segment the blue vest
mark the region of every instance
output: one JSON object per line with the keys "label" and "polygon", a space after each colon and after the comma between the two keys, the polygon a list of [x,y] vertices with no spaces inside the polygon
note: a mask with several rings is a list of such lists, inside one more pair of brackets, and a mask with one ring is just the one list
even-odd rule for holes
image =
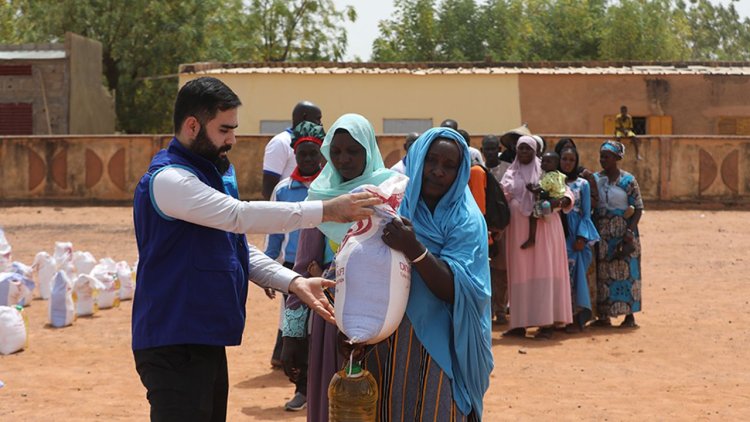
{"label": "blue vest", "polygon": [[212,163],[186,149],[177,139],[173,139],[166,150],[159,151],[154,157],[147,172],[136,187],[133,204],[135,232],[139,254],[132,320],[132,346],[134,350],[177,344],[198,344],[224,346],[240,345],[245,321],[245,307],[248,289],[248,245],[244,234],[235,234],[171,218],[163,214],[153,201],[152,179],[160,171],[170,166],[176,166],[192,172],[204,183],[221,192],[225,192],[222,177]]}

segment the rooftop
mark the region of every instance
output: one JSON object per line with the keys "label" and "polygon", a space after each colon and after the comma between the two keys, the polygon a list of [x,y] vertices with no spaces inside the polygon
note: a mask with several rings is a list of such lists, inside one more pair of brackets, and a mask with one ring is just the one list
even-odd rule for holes
{"label": "rooftop", "polygon": [[443,74],[541,74],[640,75],[750,75],[750,62],[444,62],[404,62],[382,63],[292,62],[225,63],[210,62],[202,63],[182,64],[179,69],[180,74],[409,74],[420,75]]}

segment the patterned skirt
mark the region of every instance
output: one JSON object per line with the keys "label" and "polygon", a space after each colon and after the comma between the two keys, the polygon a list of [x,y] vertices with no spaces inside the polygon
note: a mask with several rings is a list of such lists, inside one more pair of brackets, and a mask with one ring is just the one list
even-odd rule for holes
{"label": "patterned skirt", "polygon": [[641,267],[640,263],[641,249],[639,236],[636,234],[634,241],[634,252],[623,258],[613,258],[618,246],[623,239],[627,228],[627,220],[621,216],[611,215],[597,217],[596,223],[601,239],[597,246],[596,262],[597,268],[597,301],[596,312],[601,317],[614,317],[641,311]]}
{"label": "patterned skirt", "polygon": [[475,415],[463,415],[458,409],[452,395],[451,380],[430,356],[417,337],[407,316],[405,316],[397,331],[387,339],[373,346],[365,359],[365,368],[372,373],[379,386],[378,409],[378,421],[384,422],[419,421],[478,421]]}

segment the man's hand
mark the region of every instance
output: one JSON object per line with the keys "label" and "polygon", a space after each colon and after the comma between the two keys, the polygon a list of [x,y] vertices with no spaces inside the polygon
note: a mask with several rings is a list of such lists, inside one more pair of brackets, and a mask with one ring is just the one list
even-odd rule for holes
{"label": "man's hand", "polygon": [[373,214],[374,210],[368,207],[381,204],[382,200],[372,193],[366,192],[360,192],[353,194],[348,194],[329,200],[323,201],[323,222],[352,222],[365,219]]}
{"label": "man's hand", "polygon": [[276,293],[274,289],[270,288],[264,288],[265,295],[270,299],[275,299],[276,295]]}
{"label": "man's hand", "polygon": [[336,283],[334,281],[316,277],[310,278],[298,277],[293,279],[289,287],[289,292],[296,295],[311,309],[317,313],[327,321],[335,324],[334,312],[334,308],[328,301],[323,291],[326,287],[334,287]]}

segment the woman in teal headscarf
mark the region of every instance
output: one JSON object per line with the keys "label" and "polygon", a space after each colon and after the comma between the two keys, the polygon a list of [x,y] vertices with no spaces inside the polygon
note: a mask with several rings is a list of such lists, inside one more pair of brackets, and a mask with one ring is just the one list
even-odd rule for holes
{"label": "woman in teal headscarf", "polygon": [[[308,190],[308,200],[331,199],[347,193],[357,187],[367,184],[377,185],[395,175],[393,171],[386,169],[376,142],[375,134],[371,124],[363,116],[356,114],[344,114],[330,128],[321,147],[321,152],[328,162]],[[317,314],[312,317],[309,356],[307,398],[308,406],[307,421],[324,422],[328,420],[328,401],[327,397],[328,385],[334,373],[342,367],[343,361],[336,352],[337,336],[338,331],[336,326],[326,322]],[[294,270],[306,276],[311,265],[324,269],[324,278],[335,279],[335,269],[331,263],[334,254],[352,223],[324,223],[316,229],[309,229],[301,231]]]}
{"label": "woman in teal headscarf", "polygon": [[468,188],[470,160],[468,147],[459,133],[449,128],[433,128],[421,135],[411,148],[406,160],[406,173],[410,178],[399,212],[403,219],[395,219],[384,228],[383,240],[387,245],[404,253],[412,263],[411,287],[406,314],[396,333],[374,346],[367,356],[364,366],[375,375],[379,388],[379,420],[481,420],[484,395],[489,385],[489,376],[493,366],[491,346],[491,294],[486,223]]}

